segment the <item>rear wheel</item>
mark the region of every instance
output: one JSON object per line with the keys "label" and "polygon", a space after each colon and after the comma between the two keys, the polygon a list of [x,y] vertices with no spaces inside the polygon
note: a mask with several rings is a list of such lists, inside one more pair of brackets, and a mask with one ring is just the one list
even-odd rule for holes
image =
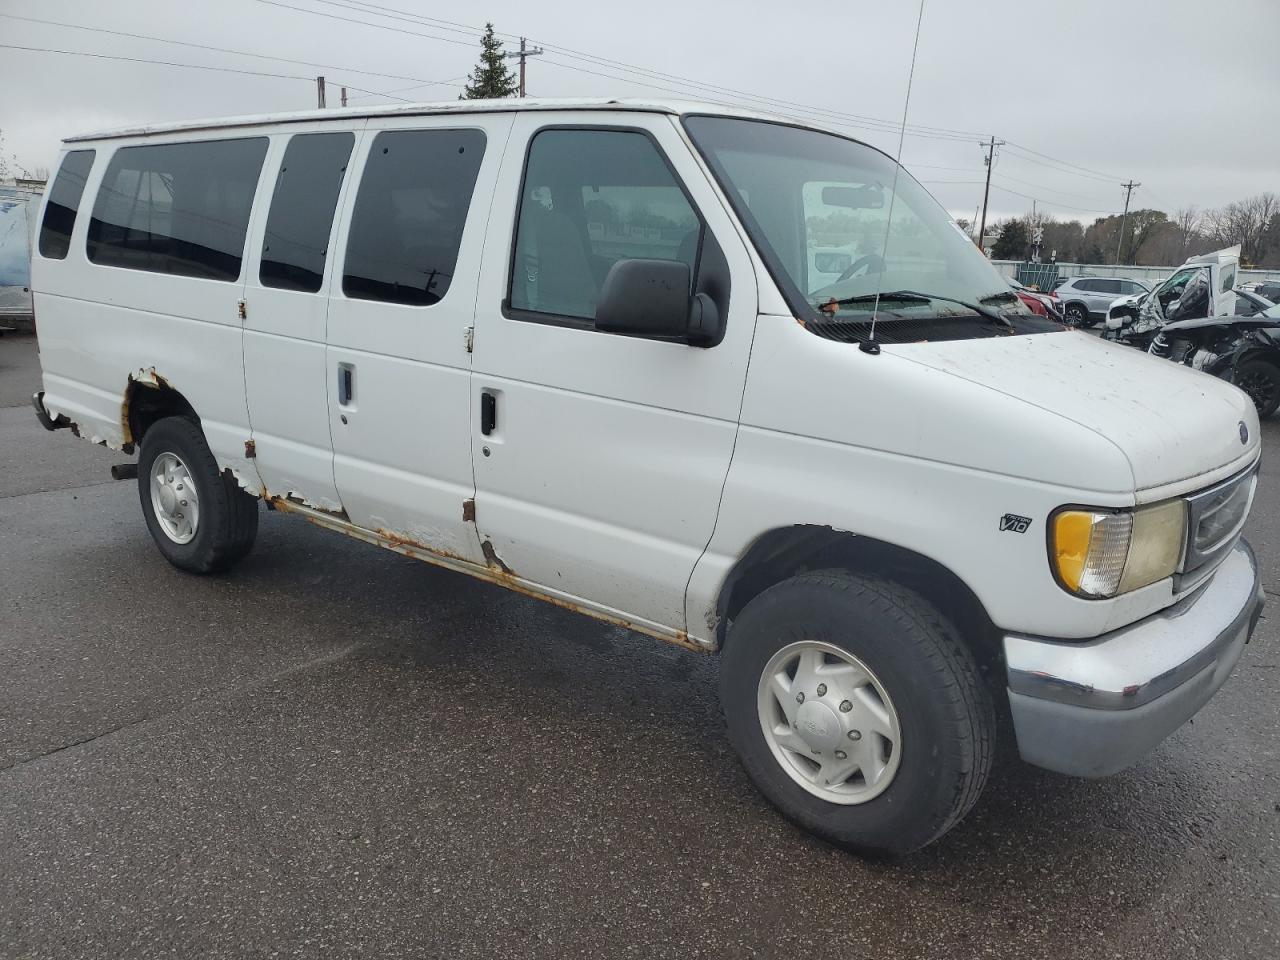
{"label": "rear wheel", "polygon": [[1064,317],[1068,325],[1082,327],[1086,327],[1090,325],[1088,310],[1081,303],[1069,303],[1064,310]]}
{"label": "rear wheel", "polygon": [[1234,372],[1233,382],[1251,397],[1260,419],[1271,416],[1280,406],[1280,369],[1276,365],[1264,360],[1250,360],[1240,365]]}
{"label": "rear wheel", "polygon": [[258,521],[257,499],[242,491],[231,476],[221,473],[197,423],[186,417],[168,417],[152,425],[144,434],[138,466],[138,491],[146,523],[161,553],[175,566],[193,573],[209,573],[223,571],[247,555],[256,537]]}
{"label": "rear wheel", "polygon": [[723,655],[721,694],[731,739],[755,784],[790,820],[841,846],[861,853],[901,855],[924,846],[954,826],[975,804],[991,767],[994,737],[994,711],[971,654],[951,627],[923,598],[892,583],[839,571],[808,573],[771,587],[748,604],[734,621]]}

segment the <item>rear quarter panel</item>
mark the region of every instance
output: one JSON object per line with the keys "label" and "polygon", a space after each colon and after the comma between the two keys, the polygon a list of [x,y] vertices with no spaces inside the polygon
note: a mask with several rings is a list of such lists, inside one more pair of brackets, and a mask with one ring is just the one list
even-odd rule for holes
{"label": "rear quarter panel", "polygon": [[[131,442],[125,400],[132,380],[145,384],[166,383],[185,397],[197,413],[211,449],[220,466],[232,469],[244,485],[257,492],[256,473],[245,456],[245,442],[250,437],[245,399],[239,306],[242,284],[107,266],[90,262],[85,252],[88,227],[106,166],[115,150],[131,144],[174,141],[146,139],[77,144],[76,149],[92,148],[97,152],[72,232],[68,257],[59,261],[33,254],[32,281],[46,407],[52,415],[65,414],[83,437],[117,450]],[[255,203],[262,203],[263,188],[260,181]]]}

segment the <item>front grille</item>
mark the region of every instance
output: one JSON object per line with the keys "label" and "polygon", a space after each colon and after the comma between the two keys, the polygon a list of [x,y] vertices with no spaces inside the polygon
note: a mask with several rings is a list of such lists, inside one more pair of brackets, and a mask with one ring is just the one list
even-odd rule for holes
{"label": "front grille", "polygon": [[1232,478],[1185,498],[1188,505],[1188,531],[1182,570],[1184,577],[1205,568],[1224,557],[1234,544],[1247,520],[1256,487],[1257,462]]}

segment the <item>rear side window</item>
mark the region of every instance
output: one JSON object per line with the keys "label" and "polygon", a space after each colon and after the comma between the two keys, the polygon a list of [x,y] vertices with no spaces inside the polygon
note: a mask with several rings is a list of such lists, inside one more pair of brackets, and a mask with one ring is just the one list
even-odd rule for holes
{"label": "rear side window", "polygon": [[516,240],[509,302],[512,309],[594,322],[596,303],[605,278],[613,264],[624,257],[684,261],[695,273],[702,223],[653,142],[644,134],[631,131],[552,129],[539,132],[532,141],[528,154]]}
{"label": "rear side window", "polygon": [[268,142],[266,138],[241,139],[125,147],[116,151],[106,170],[95,203],[89,229],[87,252],[90,260],[97,264],[230,282],[239,278],[249,217]]}
{"label": "rear side window", "polygon": [[354,142],[354,135],[348,132],[295,135],[288,144],[277,179],[266,226],[260,270],[260,282],[264,286],[316,293],[321,287],[332,222],[342,181]]}
{"label": "rear side window", "polygon": [[343,292],[347,297],[411,305],[432,305],[444,298],[452,281],[466,219],[486,142],[483,132],[476,130],[420,130],[379,132],[369,151],[352,215],[343,270]]}
{"label": "rear side window", "polygon": [[80,150],[68,153],[64,158],[50,192],[39,234],[38,248],[41,256],[51,259],[64,259],[68,253],[71,235],[87,178],[94,161],[95,150]]}

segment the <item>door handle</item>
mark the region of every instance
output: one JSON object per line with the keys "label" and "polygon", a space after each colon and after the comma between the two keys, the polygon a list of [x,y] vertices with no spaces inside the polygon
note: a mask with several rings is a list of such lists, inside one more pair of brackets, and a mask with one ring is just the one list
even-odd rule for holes
{"label": "door handle", "polygon": [[481,395],[481,431],[483,435],[488,436],[496,429],[497,415],[496,406],[497,400],[496,395],[484,390]]}
{"label": "door handle", "polygon": [[349,406],[354,400],[354,365],[349,363],[339,363],[337,368],[338,374],[338,405],[343,406]]}

